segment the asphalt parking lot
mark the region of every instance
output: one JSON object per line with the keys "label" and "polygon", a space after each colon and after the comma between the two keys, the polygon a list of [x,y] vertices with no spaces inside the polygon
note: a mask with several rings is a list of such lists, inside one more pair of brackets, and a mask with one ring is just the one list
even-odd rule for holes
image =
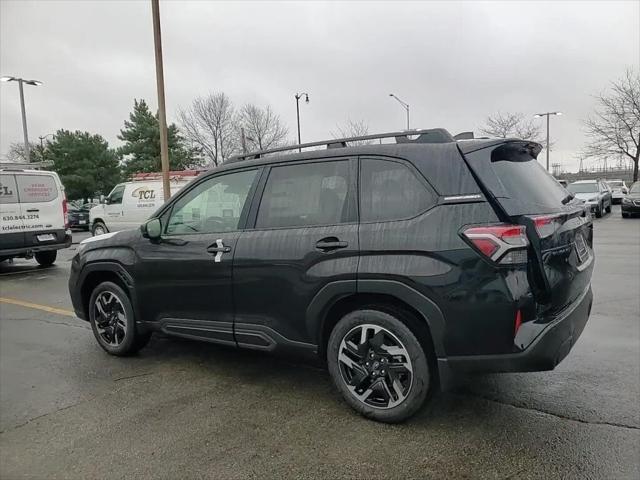
{"label": "asphalt parking lot", "polygon": [[405,424],[390,426],[367,421],[348,408],[333,389],[326,371],[263,355],[192,342],[155,337],[139,356],[125,359],[109,357],[96,344],[88,324],[73,316],[66,287],[73,248],[62,252],[55,267],[38,269],[34,260],[0,266],[0,478],[343,478],[640,478],[640,219],[622,219],[617,205],[612,214],[595,221],[596,266],[593,281],[595,300],[590,321],[573,351],[554,372],[460,377],[455,391],[437,396],[431,406]]}

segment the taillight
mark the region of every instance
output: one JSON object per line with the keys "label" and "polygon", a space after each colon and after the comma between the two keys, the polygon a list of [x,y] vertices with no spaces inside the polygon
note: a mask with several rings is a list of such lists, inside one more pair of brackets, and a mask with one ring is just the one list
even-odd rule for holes
{"label": "taillight", "polygon": [[516,313],[516,315],[514,323],[514,338],[522,324],[522,316],[521,311],[519,308]]}
{"label": "taillight", "polygon": [[462,233],[469,241],[480,253],[494,262],[504,265],[520,264],[527,263],[527,248],[529,243],[526,236],[525,227],[521,225],[498,224],[500,225],[475,226],[465,229]]}
{"label": "taillight", "polygon": [[62,204],[64,223],[64,228],[67,229],[68,227],[68,208],[66,194],[63,194]]}
{"label": "taillight", "polygon": [[553,234],[561,225],[561,215],[542,215],[540,216],[535,216],[531,217],[534,222],[536,230],[540,238],[545,238]]}

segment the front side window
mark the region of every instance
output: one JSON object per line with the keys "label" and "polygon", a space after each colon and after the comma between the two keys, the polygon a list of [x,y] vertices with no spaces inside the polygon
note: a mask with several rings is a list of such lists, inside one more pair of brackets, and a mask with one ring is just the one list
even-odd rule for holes
{"label": "front side window", "polygon": [[19,198],[21,203],[36,203],[49,202],[55,200],[58,196],[58,190],[56,182],[53,176],[49,175],[24,175],[16,174],[16,181]]}
{"label": "front side window", "polygon": [[270,172],[261,201],[255,228],[276,228],[321,225],[333,225],[353,221],[349,206],[349,160],[341,160],[318,163],[310,163],[273,167]]}
{"label": "front side window", "polygon": [[435,197],[424,183],[417,178],[414,172],[405,165],[398,162],[379,159],[363,159],[361,163],[360,214],[362,222],[377,222],[404,219],[413,217],[426,210],[435,203]]}
{"label": "front side window", "polygon": [[125,185],[117,185],[111,192],[108,197],[108,204],[121,204],[123,199],[124,189],[125,191]]}
{"label": "front side window", "polygon": [[220,233],[238,230],[241,215],[249,192],[256,176],[257,170],[250,170],[241,172],[226,174],[203,181],[174,203],[167,225],[166,234],[195,234]]}

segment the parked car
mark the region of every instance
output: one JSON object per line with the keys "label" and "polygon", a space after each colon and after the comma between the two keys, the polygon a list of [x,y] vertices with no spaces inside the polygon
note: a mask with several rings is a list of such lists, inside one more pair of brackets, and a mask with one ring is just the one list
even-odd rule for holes
{"label": "parked car", "polygon": [[68,209],[68,220],[69,228],[73,229],[90,230],[90,222],[89,215],[90,209],[97,205],[92,203],[88,203],[83,205],[75,206],[70,206]]}
{"label": "parked car", "polygon": [[399,131],[374,138],[396,138],[396,144],[348,146],[364,137],[307,144],[303,148],[326,145],[328,149],[281,154],[298,146],[245,155],[203,174],[175,195],[138,229],[94,237],[82,242],[72,262],[69,289],[76,315],[90,323],[99,346],[111,355],[129,355],[144,347],[154,332],[246,349],[301,354],[326,363],[337,389],[354,409],[375,421],[398,422],[414,414],[437,387],[446,388],[454,371],[513,372],[551,370],[568,354],[587,322],[592,303],[591,280],[593,261],[591,216],[535,160],[542,147],[532,142],[500,139],[457,141],[444,129],[413,131],[414,139]]}
{"label": "parked car", "polygon": [[622,199],[621,209],[621,213],[623,218],[627,218],[635,215],[640,214],[640,182],[636,182],[632,184],[628,194]]}
{"label": "parked car", "polygon": [[569,184],[567,188],[577,198],[584,201],[587,208],[599,218],[606,212],[610,214],[612,206],[612,196],[611,191],[604,181],[598,180],[581,180]]}
{"label": "parked car", "polygon": [[606,180],[606,182],[612,190],[612,199],[614,204],[621,203],[622,199],[629,193],[629,189],[626,184],[624,180]]}
{"label": "parked car", "polygon": [[[138,174],[134,180],[116,185],[103,202],[90,210],[89,215],[89,221],[93,235],[101,235],[105,233],[118,231],[137,227],[162,205],[164,201],[161,174]],[[172,195],[177,192],[199,173],[198,171],[184,171],[182,172],[171,172],[170,190]]]}
{"label": "parked car", "polygon": [[71,232],[67,226],[67,204],[63,186],[56,172],[19,169],[0,169],[0,209],[2,222],[0,226],[0,261],[15,258],[35,258],[38,263],[45,266],[53,264],[57,256],[57,250],[69,247],[72,241]]}

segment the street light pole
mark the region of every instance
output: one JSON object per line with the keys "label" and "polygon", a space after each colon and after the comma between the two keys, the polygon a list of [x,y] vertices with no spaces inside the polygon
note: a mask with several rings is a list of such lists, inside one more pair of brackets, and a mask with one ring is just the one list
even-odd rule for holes
{"label": "street light pole", "polygon": [[400,99],[395,95],[392,92],[388,95],[392,97],[397,101],[404,107],[406,111],[407,121],[407,130],[410,130],[410,109],[409,104],[408,104]]}
{"label": "street light pole", "polygon": [[549,119],[551,115],[562,115],[562,112],[557,111],[555,112],[548,112],[536,114],[535,113],[534,118],[546,117],[546,170],[549,171],[549,163],[550,141],[550,121]]}
{"label": "street light pole", "polygon": [[168,146],[165,101],[164,81],[162,51],[161,36],[161,29],[159,9],[159,0],[151,0],[152,6],[155,57],[159,121],[161,158],[164,200],[167,201],[170,197],[169,167]]}
{"label": "street light pole", "polygon": [[[304,102],[309,103],[309,98],[308,93],[296,93],[295,96],[296,102],[297,122],[298,144],[299,146],[301,143],[300,118],[299,104],[299,100],[304,96],[306,101]],[[301,152],[301,147],[299,147],[299,152]]]}
{"label": "street light pole", "polygon": [[24,99],[23,84],[38,86],[42,85],[42,82],[35,80],[26,80],[22,78],[15,77],[9,76],[4,76],[0,78],[1,82],[17,81],[19,85],[19,90],[21,109],[23,131],[24,141],[24,151],[27,164],[30,163],[30,147],[28,137],[25,103]]}

